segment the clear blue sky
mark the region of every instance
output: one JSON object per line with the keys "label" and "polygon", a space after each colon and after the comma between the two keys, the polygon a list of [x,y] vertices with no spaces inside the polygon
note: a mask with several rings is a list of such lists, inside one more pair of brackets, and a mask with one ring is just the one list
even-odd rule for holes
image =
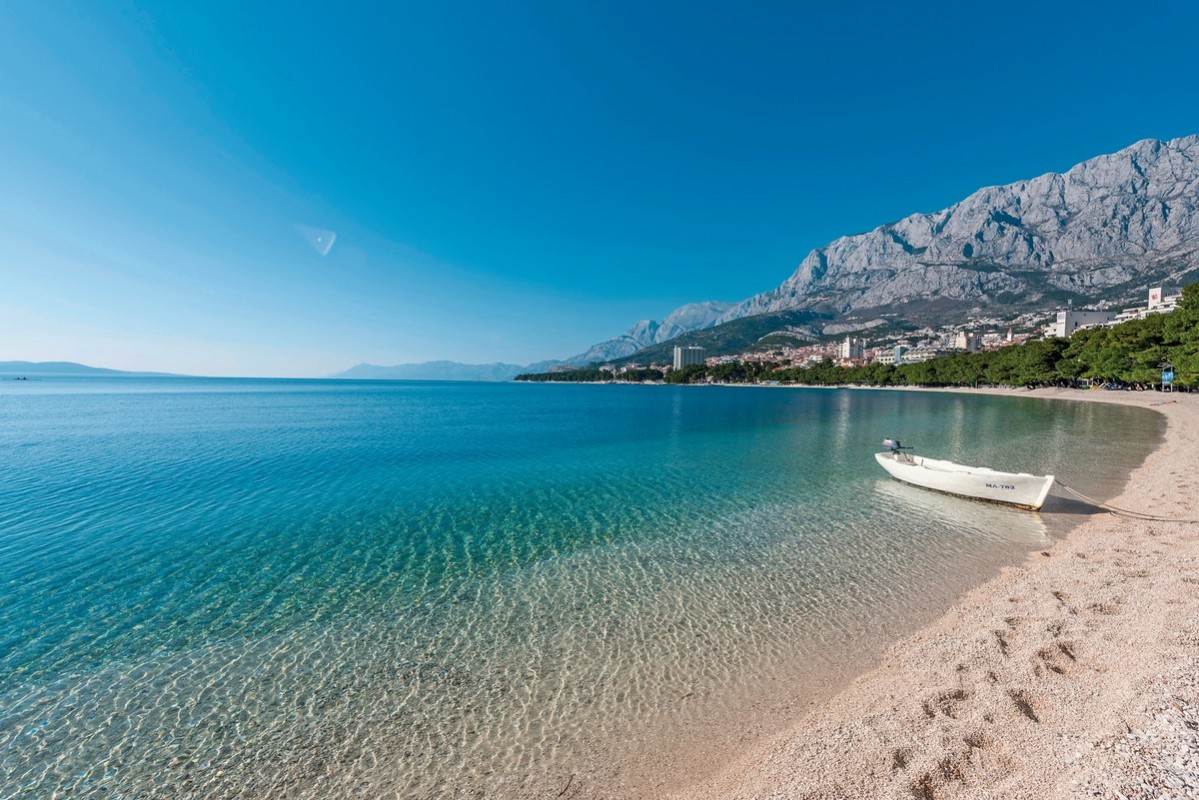
{"label": "clear blue sky", "polygon": [[[810,249],[917,211],[938,210],[982,186],[1030,177],[1147,139],[1199,133],[1199,6],[1192,3],[829,3],[814,11],[799,3],[502,2],[298,3],[8,0],[0,15],[0,359],[75,360],[109,367],[229,375],[324,375],[363,361],[387,364],[438,359],[523,362],[568,355],[689,301],[741,299],[781,283]],[[323,257],[295,231],[296,224],[337,231],[334,247]]]}

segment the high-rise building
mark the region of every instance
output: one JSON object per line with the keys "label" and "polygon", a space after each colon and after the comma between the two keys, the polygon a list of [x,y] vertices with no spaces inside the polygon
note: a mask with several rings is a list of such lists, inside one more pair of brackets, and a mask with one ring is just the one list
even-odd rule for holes
{"label": "high-rise building", "polygon": [[960,350],[964,350],[968,352],[976,352],[981,349],[981,343],[979,338],[976,334],[966,331],[957,331],[954,341],[954,348]]}
{"label": "high-rise building", "polygon": [[847,336],[845,340],[840,344],[839,351],[840,358],[845,359],[860,359],[864,358],[865,350],[865,340]]}
{"label": "high-rise building", "polygon": [[695,346],[675,346],[673,349],[673,369],[680,370],[688,366],[704,364],[705,357],[704,356],[705,351],[703,347]]}

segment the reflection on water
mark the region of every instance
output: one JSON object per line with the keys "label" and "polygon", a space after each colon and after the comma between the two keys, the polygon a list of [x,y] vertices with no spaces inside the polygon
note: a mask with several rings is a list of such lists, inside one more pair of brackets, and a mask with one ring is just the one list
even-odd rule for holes
{"label": "reflection on water", "polygon": [[1015,543],[1035,547],[1049,545],[1049,529],[1037,512],[959,497],[914,486],[892,479],[880,479],[873,485],[879,503],[885,503],[918,525],[927,524],[931,521],[983,539]]}

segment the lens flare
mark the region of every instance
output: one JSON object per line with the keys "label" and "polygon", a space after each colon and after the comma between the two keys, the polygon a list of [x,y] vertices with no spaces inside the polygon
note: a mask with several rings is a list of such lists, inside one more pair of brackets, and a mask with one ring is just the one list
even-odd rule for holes
{"label": "lens flare", "polygon": [[321,256],[326,256],[330,251],[337,237],[336,232],[295,223],[294,230]]}

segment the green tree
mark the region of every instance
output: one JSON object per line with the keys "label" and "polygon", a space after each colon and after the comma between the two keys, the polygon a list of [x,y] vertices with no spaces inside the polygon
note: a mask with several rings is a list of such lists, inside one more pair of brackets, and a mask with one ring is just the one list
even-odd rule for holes
{"label": "green tree", "polygon": [[673,370],[665,376],[665,382],[673,384],[688,384],[702,381],[708,374],[706,365],[691,365],[678,370]]}
{"label": "green tree", "polygon": [[1166,357],[1175,369],[1175,383],[1190,387],[1199,386],[1199,281],[1184,288],[1178,309],[1171,313],[1163,328],[1163,339],[1167,352]]}

